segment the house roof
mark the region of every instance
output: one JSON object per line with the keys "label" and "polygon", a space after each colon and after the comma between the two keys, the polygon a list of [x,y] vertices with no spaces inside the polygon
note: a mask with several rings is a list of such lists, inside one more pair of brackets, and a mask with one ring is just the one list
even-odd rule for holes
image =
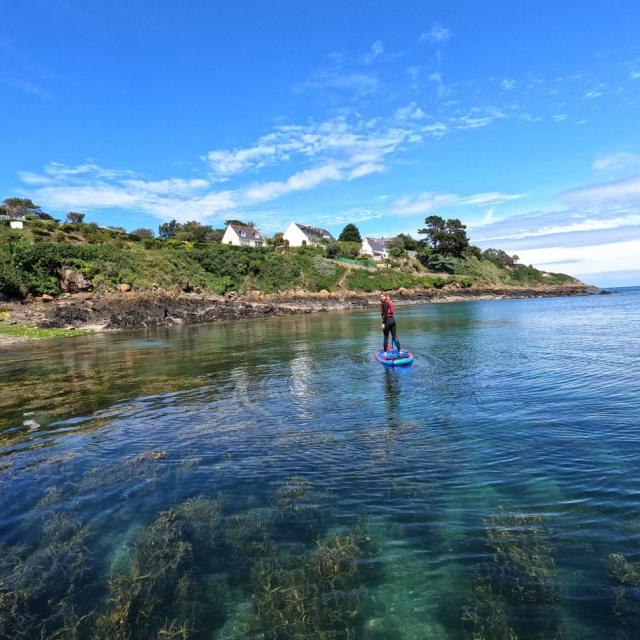
{"label": "house roof", "polygon": [[315,242],[319,241],[321,239],[332,240],[334,239],[332,235],[328,230],[298,223],[295,223],[307,237],[311,240]]}
{"label": "house roof", "polygon": [[387,250],[390,244],[391,240],[383,238],[365,237],[370,246],[373,251],[379,251],[381,252]]}
{"label": "house roof", "polygon": [[260,230],[254,226],[249,226],[233,224],[228,225],[241,237],[251,238],[255,240],[263,240]]}

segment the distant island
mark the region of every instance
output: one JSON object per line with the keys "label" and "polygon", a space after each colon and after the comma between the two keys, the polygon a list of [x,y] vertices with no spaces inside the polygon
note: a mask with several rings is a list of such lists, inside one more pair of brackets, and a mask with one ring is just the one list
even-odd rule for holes
{"label": "distant island", "polygon": [[[0,207],[0,295],[6,306],[0,319],[0,333],[6,329],[9,310],[19,325],[30,320],[42,328],[69,328],[90,325],[117,327],[119,322],[110,317],[120,312],[131,317],[137,298],[144,309],[125,327],[164,323],[153,310],[154,302],[189,307],[189,312],[176,315],[165,311],[166,322],[200,322],[225,317],[249,317],[266,313],[287,312],[325,306],[354,306],[378,290],[395,291],[408,300],[442,299],[447,296],[526,295],[587,293],[588,287],[569,275],[543,272],[498,249],[483,250],[471,244],[461,220],[429,216],[417,239],[403,233],[390,238],[363,238],[355,225],[347,224],[337,240],[326,230],[294,222],[286,230],[266,239],[253,223],[230,219],[222,230],[194,221],[180,223],[174,220],[160,225],[157,236],[151,229],[124,230],[86,222],[84,213],[70,212],[64,222],[54,219],[29,199],[7,198]],[[50,311],[18,312],[10,301],[49,303]],[[217,299],[216,309],[227,308],[228,314],[205,312]]]}

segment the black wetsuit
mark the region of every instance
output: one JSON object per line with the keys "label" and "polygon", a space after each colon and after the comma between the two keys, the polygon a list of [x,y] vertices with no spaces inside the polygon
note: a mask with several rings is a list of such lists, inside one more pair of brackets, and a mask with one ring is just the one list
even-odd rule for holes
{"label": "black wetsuit", "polygon": [[389,314],[390,310],[389,304],[386,301],[381,304],[381,314],[384,327],[383,332],[384,335],[383,350],[386,351],[388,346],[389,334],[391,333],[393,343],[397,346],[398,353],[401,349],[397,336],[395,319],[393,313]]}

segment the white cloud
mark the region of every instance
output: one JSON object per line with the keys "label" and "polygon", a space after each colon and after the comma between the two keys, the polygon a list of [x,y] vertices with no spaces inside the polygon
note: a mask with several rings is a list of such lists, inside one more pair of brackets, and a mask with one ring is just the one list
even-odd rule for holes
{"label": "white cloud", "polygon": [[509,91],[513,90],[516,86],[516,82],[514,79],[510,78],[504,78],[500,83],[500,87],[505,91]]}
{"label": "white cloud", "polygon": [[286,181],[277,181],[267,182],[249,187],[240,196],[242,203],[247,205],[269,201],[291,192],[309,190],[327,181],[336,181],[343,178],[343,174],[338,165],[333,163],[318,167],[298,172],[289,177]]}
{"label": "white cloud", "polygon": [[509,201],[518,200],[527,197],[528,194],[509,194],[498,192],[487,192],[459,198],[459,203],[475,206],[497,205]]}
{"label": "white cloud", "polygon": [[371,94],[377,91],[380,87],[380,83],[377,77],[371,73],[355,72],[346,72],[338,70],[332,70],[328,71],[320,71],[310,79],[297,85],[294,91],[301,92],[309,90],[317,90],[322,91],[331,90],[352,92],[358,96],[363,96]]}
{"label": "white cloud", "polygon": [[379,40],[372,44],[370,51],[362,56],[362,62],[365,64],[371,64],[378,58],[383,55],[384,51],[384,47],[382,42]]}
{"label": "white cloud", "polygon": [[390,213],[396,216],[404,216],[421,215],[435,210],[441,207],[449,205],[457,199],[457,196],[453,194],[441,194],[429,192],[425,192],[414,196],[404,196],[397,199],[394,203]]}
{"label": "white cloud", "polygon": [[588,91],[584,94],[584,98],[591,99],[597,98],[602,96],[603,92],[599,90],[595,89],[593,89]]}
{"label": "white cloud", "polygon": [[400,122],[404,122],[408,120],[420,120],[425,119],[426,115],[422,109],[415,103],[410,103],[409,105],[400,108],[396,110],[395,114],[395,118]]}
{"label": "white cloud", "polygon": [[444,193],[425,192],[417,195],[398,198],[393,205],[391,211],[393,215],[399,216],[422,215],[442,207],[466,205],[473,206],[480,206],[497,205],[505,202],[524,198],[528,194],[508,194],[497,192],[490,192],[474,194],[469,196],[461,196],[456,194]]}
{"label": "white cloud", "polygon": [[625,179],[570,189],[558,194],[557,199],[568,207],[581,211],[595,211],[599,213],[606,210],[625,208],[640,208],[640,176],[636,176]]}
{"label": "white cloud", "polygon": [[552,116],[552,119],[556,122],[562,122],[566,120],[568,116],[566,115],[568,114],[556,114]]}
{"label": "white cloud", "polygon": [[615,153],[599,155],[593,162],[592,168],[597,171],[616,171],[635,166],[640,165],[640,154],[629,152],[619,152]]}
{"label": "white cloud", "polygon": [[630,72],[630,76],[632,80],[640,79],[640,70],[633,70]]}
{"label": "white cloud", "polygon": [[206,156],[215,174],[222,176],[229,176],[243,172],[249,169],[257,169],[265,166],[275,160],[276,150],[275,146],[271,145],[259,145],[254,147],[229,151],[227,150],[218,150],[210,151]]}
{"label": "white cloud", "polygon": [[406,71],[407,73],[414,82],[416,81],[419,75],[420,71],[420,67],[416,66],[409,66]]}
{"label": "white cloud", "polygon": [[602,272],[633,270],[638,270],[638,255],[640,255],[640,238],[629,241],[581,247],[559,246],[526,250],[518,249],[518,255],[523,264],[533,264],[539,268],[549,271],[564,271],[561,264],[567,264],[567,269],[572,275],[595,274]]}
{"label": "white cloud", "polygon": [[434,23],[429,30],[420,34],[419,40],[422,42],[428,41],[432,43],[440,43],[449,39],[451,35],[451,30],[439,23]]}

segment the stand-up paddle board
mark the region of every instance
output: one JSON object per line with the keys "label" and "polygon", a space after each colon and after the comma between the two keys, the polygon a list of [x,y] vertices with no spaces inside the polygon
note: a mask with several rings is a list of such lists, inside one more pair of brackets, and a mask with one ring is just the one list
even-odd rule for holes
{"label": "stand-up paddle board", "polygon": [[405,350],[398,351],[394,349],[393,351],[385,351],[381,350],[376,353],[375,357],[382,365],[390,367],[410,365],[414,360],[413,354]]}

